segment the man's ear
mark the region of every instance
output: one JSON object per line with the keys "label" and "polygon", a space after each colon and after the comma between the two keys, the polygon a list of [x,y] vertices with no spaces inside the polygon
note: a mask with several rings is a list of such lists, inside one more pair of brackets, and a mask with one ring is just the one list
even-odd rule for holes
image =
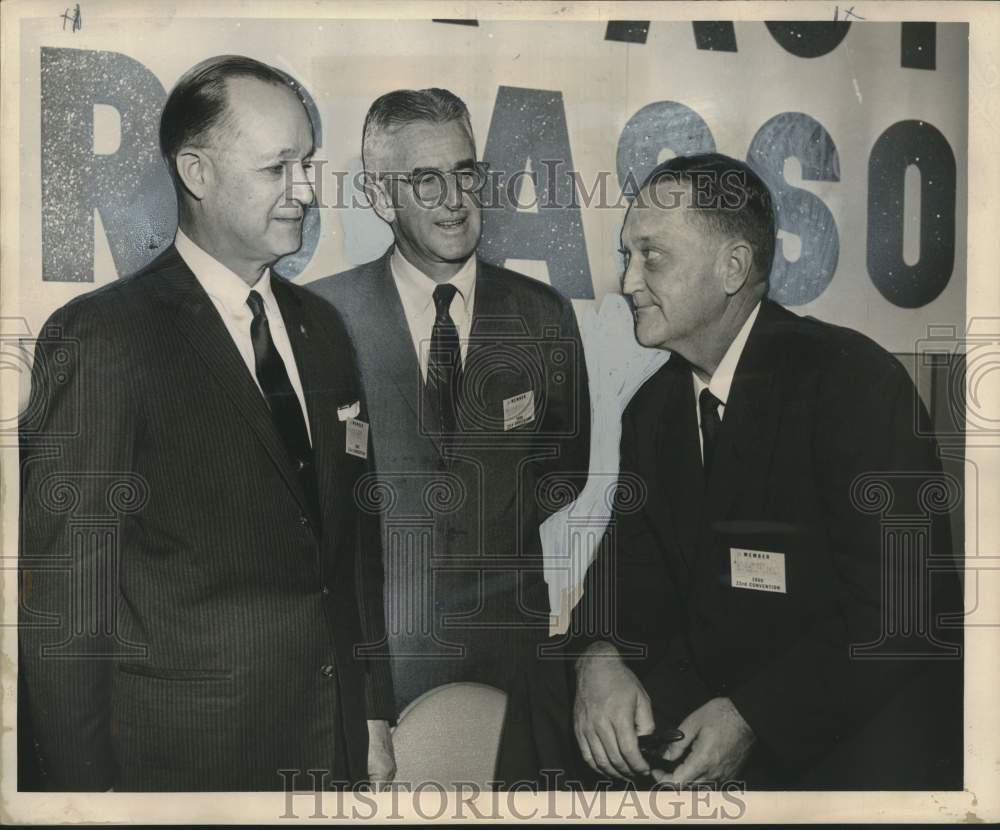
{"label": "man's ear", "polygon": [[374,211],[382,220],[391,225],[395,220],[396,213],[395,202],[389,189],[393,183],[366,171],[363,178],[364,191]]}
{"label": "man's ear", "polygon": [[212,176],[211,162],[200,149],[192,147],[182,147],[176,156],[175,163],[179,179],[186,189],[194,198],[201,200],[205,195]]}
{"label": "man's ear", "polygon": [[722,270],[723,286],[727,295],[732,296],[739,292],[747,282],[751,272],[753,260],[753,248],[746,240],[738,239],[724,246],[720,253],[720,260],[719,264]]}

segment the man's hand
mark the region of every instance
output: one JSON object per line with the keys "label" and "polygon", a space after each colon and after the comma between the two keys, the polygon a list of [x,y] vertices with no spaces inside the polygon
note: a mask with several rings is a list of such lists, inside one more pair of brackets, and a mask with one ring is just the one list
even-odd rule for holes
{"label": "man's hand", "polygon": [[685,734],[683,739],[671,744],[665,756],[668,760],[677,761],[690,746],[689,756],[670,774],[653,769],[652,776],[656,781],[686,786],[698,781],[721,783],[734,780],[746,762],[756,736],[729,698],[714,698],[690,714],[678,727]]}
{"label": "man's hand", "polygon": [[630,778],[649,773],[649,766],[640,753],[637,735],[651,733],[655,727],[649,697],[632,671],[627,668],[615,648],[609,643],[592,644],[578,661],[576,669],[577,679],[574,707],[574,731],[582,754],[588,765],[597,771],[616,778]]}
{"label": "man's hand", "polygon": [[396,773],[396,766],[390,729],[387,720],[368,720],[369,746],[367,768],[369,781],[378,789],[378,784],[392,782]]}

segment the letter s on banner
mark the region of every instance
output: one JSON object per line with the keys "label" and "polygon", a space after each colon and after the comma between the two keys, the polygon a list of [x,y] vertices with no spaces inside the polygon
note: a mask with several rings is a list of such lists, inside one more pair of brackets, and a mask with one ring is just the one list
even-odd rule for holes
{"label": "letter s on banner", "polygon": [[830,134],[819,122],[804,113],[786,112],[773,117],[763,124],[751,142],[746,160],[769,186],[775,198],[778,229],[799,236],[801,240],[801,253],[794,262],[786,259],[782,239],[778,240],[771,275],[770,298],[787,305],[803,305],[819,297],[831,282],[839,260],[839,234],[832,212],[817,196],[802,189],[789,186],[784,177],[784,163],[787,158],[799,159],[803,179],[814,181],[840,181],[839,155]]}

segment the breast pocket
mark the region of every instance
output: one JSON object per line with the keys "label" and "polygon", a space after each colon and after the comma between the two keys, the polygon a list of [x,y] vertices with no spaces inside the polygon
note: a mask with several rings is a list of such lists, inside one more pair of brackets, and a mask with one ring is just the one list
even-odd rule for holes
{"label": "breast pocket", "polygon": [[808,530],[797,525],[768,521],[730,521],[715,523],[710,532],[712,580],[715,590],[707,593],[706,599],[715,599],[717,617],[721,617],[733,630],[746,637],[754,633],[771,639],[792,633],[810,617],[815,600],[809,569]]}

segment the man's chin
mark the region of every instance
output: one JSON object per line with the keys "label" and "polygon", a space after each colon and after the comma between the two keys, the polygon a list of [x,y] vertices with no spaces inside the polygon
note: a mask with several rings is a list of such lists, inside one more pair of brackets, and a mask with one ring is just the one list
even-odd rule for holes
{"label": "man's chin", "polygon": [[479,241],[479,234],[466,233],[460,236],[454,236],[444,233],[435,234],[435,246],[437,255],[441,258],[451,262],[463,261],[473,254]]}
{"label": "man's chin", "polygon": [[474,253],[476,247],[473,243],[472,245],[452,246],[443,246],[439,247],[437,254],[440,259],[444,261],[457,264],[466,262]]}
{"label": "man's chin", "polygon": [[303,236],[300,228],[297,232],[285,234],[283,238],[275,240],[271,247],[274,257],[278,259],[295,254],[302,248]]}
{"label": "man's chin", "polygon": [[665,343],[665,338],[662,332],[657,332],[651,331],[640,323],[634,324],[634,335],[638,344],[646,348],[666,348]]}

